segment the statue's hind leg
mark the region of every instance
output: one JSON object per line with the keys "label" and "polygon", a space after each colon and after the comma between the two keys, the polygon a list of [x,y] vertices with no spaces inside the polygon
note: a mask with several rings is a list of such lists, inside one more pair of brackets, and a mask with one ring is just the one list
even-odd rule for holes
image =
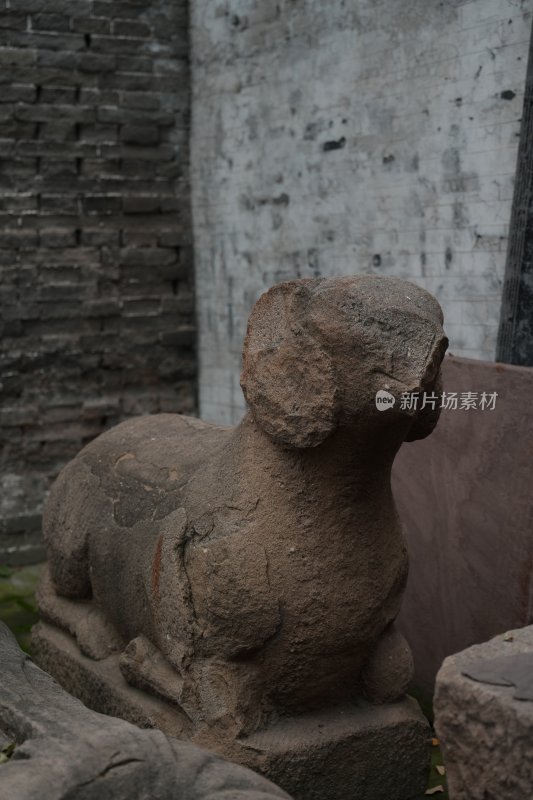
{"label": "statue's hind leg", "polygon": [[375,703],[384,703],[393,702],[402,698],[405,694],[413,676],[413,660],[410,648],[403,636],[396,628],[392,622],[380,636],[365,665],[361,674],[363,685],[364,694],[369,701]]}

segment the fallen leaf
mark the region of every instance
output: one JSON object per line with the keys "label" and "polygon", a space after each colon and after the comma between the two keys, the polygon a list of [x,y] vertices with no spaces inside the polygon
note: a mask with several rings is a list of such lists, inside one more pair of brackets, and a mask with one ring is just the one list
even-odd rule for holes
{"label": "fallen leaf", "polygon": [[439,745],[439,739],[435,737],[434,736],[431,740],[431,743],[434,747]]}
{"label": "fallen leaf", "polygon": [[446,771],[444,766],[442,765],[436,765],[436,770],[438,774],[442,776],[444,775]]}
{"label": "fallen leaf", "polygon": [[15,748],[15,742],[9,743],[0,750],[0,764],[6,763],[10,759],[14,752]]}
{"label": "fallen leaf", "polygon": [[426,790],[425,795],[433,795],[438,793],[442,793],[444,792],[444,788],[441,784]]}
{"label": "fallen leaf", "polygon": [[512,633],[506,633],[503,637],[503,641],[514,641],[514,637]]}

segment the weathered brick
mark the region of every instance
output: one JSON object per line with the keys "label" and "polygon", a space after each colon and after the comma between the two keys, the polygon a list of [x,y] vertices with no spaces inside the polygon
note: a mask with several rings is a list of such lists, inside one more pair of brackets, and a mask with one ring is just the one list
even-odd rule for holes
{"label": "weathered brick", "polygon": [[36,100],[36,89],[35,85],[27,84],[2,84],[0,88],[0,98],[2,103],[15,102],[19,101],[23,102],[32,103]]}
{"label": "weathered brick", "polygon": [[177,348],[194,346],[196,339],[196,331],[195,327],[191,325],[179,326],[175,331],[164,331],[159,334],[159,339],[163,345],[177,347]]}
{"label": "weathered brick", "polygon": [[66,15],[60,14],[37,13],[31,16],[31,26],[33,30],[42,30],[56,32],[68,32],[70,28],[70,17]]}
{"label": "weathered brick", "polygon": [[0,161],[0,175],[10,177],[14,182],[15,188],[27,183],[26,179],[30,177],[34,180],[36,172],[37,160],[33,158],[26,159],[22,158],[14,158],[4,161]]}
{"label": "weathered brick", "polygon": [[179,211],[182,202],[180,198],[173,196],[162,196],[160,199],[160,203],[159,207],[162,213],[168,213],[172,212]]}
{"label": "weathered brick", "polygon": [[[61,84],[66,86],[69,85],[76,87],[80,84],[82,78],[77,70],[70,70],[58,68],[52,68],[41,66],[37,73],[34,65],[31,67],[13,67],[11,71],[13,81],[19,83],[30,83],[33,81],[37,81],[40,87]],[[97,76],[86,75],[83,80],[89,87],[97,82]]]}
{"label": "weathered brick", "polygon": [[100,77],[100,84],[103,89],[108,89],[132,91],[158,91],[159,89],[152,74],[130,73],[118,71],[114,73],[109,73]]}
{"label": "weathered brick", "polygon": [[23,121],[52,121],[60,119],[69,119],[79,123],[84,122],[92,122],[95,118],[95,109],[92,107],[77,105],[50,104],[44,103],[29,105],[20,103],[16,106],[14,114],[16,119]]}
{"label": "weathered brick", "polygon": [[121,36],[139,38],[149,38],[151,35],[151,29],[149,25],[143,22],[128,20],[114,20],[112,28],[113,34],[116,36]]}
{"label": "weathered brick", "polygon": [[64,51],[44,50],[37,53],[36,63],[38,68],[50,68],[62,70],[74,70],[77,68],[79,60],[79,55],[74,52]]}
{"label": "weathered brick", "polygon": [[[188,269],[181,264],[177,260],[172,262],[157,261],[150,266],[150,276],[151,280],[164,282],[179,281],[185,279],[189,273]],[[120,270],[120,279],[124,286],[125,291],[129,294],[140,294],[140,290],[134,291],[133,288],[135,283],[143,280],[146,268],[138,264],[131,264],[129,265],[121,265]]]}
{"label": "weathered brick", "polygon": [[163,110],[130,109],[126,108],[119,108],[112,106],[103,106],[97,109],[97,117],[99,121],[106,123],[131,124],[149,124],[170,125],[175,122],[175,116],[172,114]]}
{"label": "weathered brick", "polygon": [[51,248],[57,248],[74,247],[76,244],[76,234],[74,229],[49,228],[51,229],[39,229],[40,243],[40,247]]}
{"label": "weathered brick", "polygon": [[150,17],[154,35],[158,41],[165,41],[170,40],[180,34],[185,41],[188,41],[188,26],[189,22],[188,15],[188,9],[180,6],[174,6],[169,14],[159,13]]}
{"label": "weathered brick", "polygon": [[150,56],[134,55],[122,55],[117,55],[117,69],[119,72],[130,73],[144,73],[150,75],[153,73],[153,60]]}
{"label": "weathered brick", "polygon": [[54,194],[47,194],[45,193],[40,195],[39,207],[42,214],[57,214],[70,216],[78,214],[78,199],[77,195]]}
{"label": "weathered brick", "polygon": [[174,264],[177,260],[177,254],[174,248],[144,247],[128,247],[120,251],[120,264],[127,266],[138,266],[149,269],[154,266]]}
{"label": "weathered brick", "polygon": [[111,32],[111,21],[105,17],[87,17],[76,17],[72,19],[72,29],[74,32],[86,34],[107,34]]}
{"label": "weathered brick", "polygon": [[102,148],[102,155],[107,158],[135,159],[153,161],[170,161],[174,159],[176,154],[174,149],[171,145],[165,144],[148,148],[139,147],[124,144],[117,146],[110,146],[104,145]]}
{"label": "weathered brick", "polygon": [[78,450],[81,446],[84,439],[91,439],[102,431],[98,421],[86,422],[83,424],[67,422],[63,422],[56,424],[50,424],[43,426],[28,427],[26,434],[28,439],[40,442],[63,441],[74,440]]}
{"label": "weathered brick", "polygon": [[161,247],[176,247],[183,243],[184,235],[184,231],[179,228],[174,228],[170,230],[164,230],[160,232],[158,238],[158,242]]}
{"label": "weathered brick", "polygon": [[[154,176],[154,163],[147,160],[133,159],[122,159],[121,162],[122,170],[122,174],[126,177],[130,176],[136,179],[138,189],[146,188],[154,190],[156,179]],[[150,180],[150,186],[146,187],[140,185],[139,179],[144,178]]]}
{"label": "weathered brick", "polygon": [[17,12],[3,11],[0,14],[0,29],[19,30],[25,30],[27,26],[27,14]]}
{"label": "weathered brick", "polygon": [[117,415],[120,410],[120,399],[117,397],[96,397],[85,400],[82,407],[82,418],[85,420],[99,420],[103,417],[107,417]]}
{"label": "weathered brick", "polygon": [[98,124],[94,125],[86,125],[82,126],[80,138],[81,141],[91,141],[111,143],[116,142],[118,137],[118,126],[114,125],[109,125]]}
{"label": "weathered brick", "polygon": [[106,36],[94,35],[91,42],[91,49],[96,53],[123,55],[134,55],[139,54],[142,50],[144,43],[142,39],[124,38],[119,38],[115,36]]}
{"label": "weathered brick", "polygon": [[177,179],[183,177],[185,169],[185,165],[180,161],[177,160],[173,162],[158,164],[156,167],[156,172],[157,176],[173,179]]}
{"label": "weathered brick", "polygon": [[116,68],[117,63],[115,55],[104,55],[97,53],[83,53],[78,58],[77,67],[81,73],[96,73],[100,74],[108,72],[113,72]]}
{"label": "weathered brick", "polygon": [[82,160],[81,175],[90,177],[93,176],[98,179],[103,177],[116,175],[118,176],[122,174],[120,159],[101,159],[85,158]]}
{"label": "weathered brick", "polygon": [[[72,122],[56,121],[50,121],[41,123],[39,130],[39,139],[43,142],[55,142],[59,143],[68,142],[73,142],[77,140],[76,124]],[[75,163],[73,161],[72,174],[76,175]],[[41,169],[41,174],[45,173]]]}
{"label": "weathered brick", "polygon": [[84,315],[81,301],[74,301],[59,300],[57,301],[41,302],[39,317],[42,320],[72,320],[79,319]]}
{"label": "weathered brick", "polygon": [[[53,104],[57,103],[63,105],[68,104],[72,104],[76,102],[76,88],[72,86],[46,86],[41,89],[39,98],[40,102],[47,104]],[[32,99],[27,102],[32,102],[35,98],[34,96]],[[21,100],[26,98],[20,98]]]}
{"label": "weathered brick", "polygon": [[17,213],[25,213],[35,212],[37,209],[37,196],[32,192],[14,192],[0,194],[0,211],[9,211]]}
{"label": "weathered brick", "polygon": [[122,208],[125,214],[146,214],[156,212],[160,210],[160,198],[157,196],[143,195],[132,195],[130,196],[124,196],[122,200]]}
{"label": "weathered brick", "polygon": [[160,130],[158,126],[149,124],[143,125],[137,125],[129,124],[123,126],[120,135],[122,141],[129,144],[150,145],[158,144],[160,140]]}
{"label": "weathered brick", "polygon": [[118,245],[120,241],[120,231],[109,227],[100,227],[98,228],[84,228],[81,232],[81,242],[85,245],[91,246],[114,245]]}
{"label": "weathered brick", "polygon": [[107,317],[116,316],[120,314],[122,307],[122,301],[118,298],[103,298],[101,299],[90,300],[84,303],[84,310],[87,317]]}
{"label": "weathered brick", "polygon": [[133,245],[137,247],[142,247],[157,246],[158,242],[158,234],[157,230],[153,230],[142,228],[136,228],[131,230],[123,229],[121,233],[121,243],[125,246]]}
{"label": "weathered brick", "polygon": [[41,12],[63,14],[87,13],[87,4],[86,0],[16,0],[17,11],[34,14]]}
{"label": "weathered brick", "polygon": [[4,69],[15,66],[21,66],[34,65],[36,58],[36,50],[32,49],[21,49],[10,47],[0,47],[0,66]]}
{"label": "weathered brick", "polygon": [[113,0],[94,0],[93,5],[93,14],[97,16],[126,19],[134,19],[144,13],[145,9],[145,4],[138,4],[126,2],[116,2]]}
{"label": "weathered brick", "polygon": [[125,299],[123,305],[123,317],[152,316],[159,317],[161,310],[161,300],[159,297],[147,298],[140,297],[133,299]]}
{"label": "weathered brick", "polygon": [[98,87],[82,87],[80,93],[80,104],[97,106],[104,105],[119,105],[120,95],[118,91],[110,90],[103,90]]}
{"label": "weathered brick", "polygon": [[98,195],[89,195],[89,194],[83,197],[83,205],[85,212],[91,215],[94,214],[101,214],[106,215],[120,212],[122,203],[122,199],[120,196]]}
{"label": "weathered brick", "polygon": [[176,315],[176,318],[186,316],[192,316],[194,313],[194,295],[190,292],[182,291],[178,296],[172,297],[164,297],[161,304],[162,310],[166,313],[171,313]]}
{"label": "weathered brick", "polygon": [[36,405],[27,405],[25,406],[20,405],[16,406],[6,406],[0,409],[0,427],[10,427],[23,426],[36,423],[39,419],[39,407]]}
{"label": "weathered brick", "polygon": [[52,180],[63,178],[71,179],[77,177],[77,168],[75,160],[65,161],[42,159],[40,167],[40,174],[43,179],[54,179]]}
{"label": "weathered brick", "polygon": [[[65,148],[63,144],[57,142],[49,141],[26,140],[20,142],[17,146],[17,154],[21,156],[31,156],[64,159],[65,155]],[[95,144],[81,143],[76,141],[69,144],[70,154],[74,157],[84,157],[95,158],[97,154],[97,148]]]}
{"label": "weathered brick", "polygon": [[132,109],[157,110],[161,107],[161,102],[158,96],[152,93],[134,92],[120,92],[120,105]]}
{"label": "weathered brick", "polygon": [[[40,31],[32,33],[31,38],[31,46],[37,53],[45,50],[68,51],[84,50],[85,46],[85,42],[82,35],[66,33],[58,33]],[[21,48],[26,48],[28,44],[28,33],[13,32],[10,36],[10,44],[15,45]]]}

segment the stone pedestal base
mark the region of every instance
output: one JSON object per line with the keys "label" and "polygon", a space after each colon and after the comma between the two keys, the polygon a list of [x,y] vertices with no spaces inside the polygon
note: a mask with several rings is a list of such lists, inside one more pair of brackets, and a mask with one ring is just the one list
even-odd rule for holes
{"label": "stone pedestal base", "polygon": [[[221,742],[218,752],[269,777],[297,800],[408,800],[424,793],[429,765],[429,727],[414,700],[407,698],[401,702],[378,706],[360,703],[285,719],[267,729],[235,742]],[[94,710],[121,717],[142,727],[156,727],[169,735],[199,743],[191,730],[189,721],[179,708],[133,688],[125,682],[118,668],[118,656],[111,656],[101,661],[92,661],[80,653],[73,638],[53,626],[41,623],[34,628],[32,640],[33,651],[40,666],[55,677],[68,691]]]}
{"label": "stone pedestal base", "polygon": [[473,646],[445,659],[437,677],[434,705],[435,713],[435,726],[442,745],[450,796],[455,800],[520,800],[533,797],[533,625],[500,635],[485,643]]}

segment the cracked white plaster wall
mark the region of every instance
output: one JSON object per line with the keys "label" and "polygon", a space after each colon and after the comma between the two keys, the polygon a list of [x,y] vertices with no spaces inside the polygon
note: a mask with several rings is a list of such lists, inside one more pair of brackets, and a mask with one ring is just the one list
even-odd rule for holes
{"label": "cracked white plaster wall", "polygon": [[239,383],[242,342],[249,310],[260,293],[276,282],[296,277],[366,273],[406,277],[434,293],[443,306],[452,354],[494,360],[533,4],[533,0],[402,0],[394,4],[380,0],[195,0],[192,6],[193,99],[192,172],[197,302],[199,321],[200,413],[204,418],[228,424],[238,421],[245,407]]}

